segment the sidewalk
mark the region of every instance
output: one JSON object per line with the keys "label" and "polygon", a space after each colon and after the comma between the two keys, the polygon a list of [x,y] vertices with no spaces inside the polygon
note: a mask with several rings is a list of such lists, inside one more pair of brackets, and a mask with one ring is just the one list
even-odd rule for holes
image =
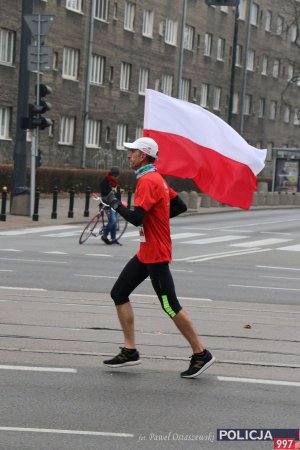
{"label": "sidewalk", "polygon": [[[33,221],[31,217],[27,216],[14,215],[10,214],[10,205],[9,201],[7,202],[6,215],[6,221],[0,221],[0,229],[4,230],[46,226],[72,224],[83,224],[97,212],[98,202],[92,199],[90,200],[89,211],[89,217],[84,217],[85,203],[85,196],[83,195],[75,197],[73,211],[73,218],[68,218],[68,215],[70,203],[69,197],[62,197],[58,198],[57,209],[57,219],[52,219],[51,217],[53,201],[51,197],[44,197],[40,198],[39,205],[38,221]],[[244,211],[236,207],[222,206],[212,207],[201,207],[196,210],[189,209],[186,215],[205,214],[210,214],[223,212],[238,211],[242,212]],[[299,209],[300,205],[279,205],[269,206],[266,205],[262,206],[252,206],[249,210],[282,209]]]}

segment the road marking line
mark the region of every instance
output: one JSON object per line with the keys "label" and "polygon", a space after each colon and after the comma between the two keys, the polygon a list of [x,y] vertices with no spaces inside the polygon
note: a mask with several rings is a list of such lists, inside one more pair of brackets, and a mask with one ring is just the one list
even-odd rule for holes
{"label": "road marking line", "polygon": [[201,239],[197,239],[190,241],[186,241],[182,242],[185,244],[191,244],[200,245],[214,243],[224,242],[241,239],[245,239],[249,237],[249,236],[229,235],[225,236],[220,236],[208,238]]}
{"label": "road marking line", "polygon": [[287,246],[278,248],[277,250],[293,251],[300,251],[300,244],[297,245],[289,246]]}
{"label": "road marking line", "polygon": [[278,243],[287,242],[291,240],[292,239],[267,238],[269,239],[259,240],[255,241],[232,244],[229,244],[229,246],[234,247],[243,247],[248,248],[255,247],[259,247],[267,245],[280,244]]}
{"label": "road marking line", "polygon": [[[189,261],[195,259],[209,257],[213,256],[226,255],[233,255],[246,251],[243,249],[239,250],[233,250],[224,252],[214,253],[203,255],[199,255],[187,257],[183,258],[173,259],[173,261]],[[254,250],[256,249],[251,249]],[[257,250],[259,250],[258,248]]]}
{"label": "road marking line", "polygon": [[[211,302],[214,300],[205,298],[184,297],[178,297],[179,300],[187,300],[204,301]],[[156,295],[148,294],[131,294],[131,296],[138,297],[142,297],[157,298],[157,296]]]}
{"label": "road marking line", "polygon": [[295,280],[299,281],[299,278],[297,277],[291,277],[275,276],[265,276],[261,275],[258,277],[262,278],[277,279],[293,280]]}
{"label": "road marking line", "polygon": [[49,231],[62,230],[70,229],[74,228],[74,225],[64,225],[60,226],[50,226],[31,228],[19,230],[12,230],[8,231],[0,232],[0,235],[9,236],[14,236],[27,234],[45,232]]}
{"label": "road marking line", "polygon": [[300,288],[288,288],[274,287],[260,286],[244,285],[240,285],[230,284],[227,286],[234,287],[243,287],[247,288],[262,289],[278,290],[293,291],[300,291]]}
{"label": "road marking line", "polygon": [[11,272],[14,270],[8,269],[0,269],[0,272]]}
{"label": "road marking line", "polygon": [[119,277],[115,276],[105,276],[99,275],[79,274],[74,274],[74,276],[80,277],[84,277],[99,278],[103,278],[116,279]]}
{"label": "road marking line", "polygon": [[47,263],[63,264],[67,264],[67,262],[60,261],[44,260],[27,259],[17,258],[0,258],[0,260],[11,261],[26,262],[30,262]]}
{"label": "road marking line", "polygon": [[72,430],[54,429],[32,428],[10,427],[0,427],[0,431],[15,431],[20,432],[43,433],[64,434],[77,435],[98,436],[121,437],[134,437],[134,434],[124,433],[102,432],[90,431]]}
{"label": "road marking line", "polygon": [[300,268],[294,268],[282,267],[268,266],[262,265],[258,265],[255,267],[260,268],[274,269],[283,270],[300,271]]}
{"label": "road marking line", "polygon": [[221,376],[217,376],[217,379],[220,381],[245,382],[244,383],[260,384],[275,385],[281,386],[300,387],[300,382],[294,382],[277,380],[257,379],[246,378],[228,377]]}
{"label": "road marking line", "polygon": [[102,254],[96,253],[98,254],[85,254],[85,256],[90,256],[103,257],[101,256],[106,257],[111,257],[114,255]]}
{"label": "road marking line", "polygon": [[244,255],[257,253],[262,252],[269,251],[272,249],[256,249],[258,250],[250,249],[252,250],[247,250],[241,251],[238,253],[233,252],[229,254],[230,253],[227,254],[203,258],[198,259],[194,259],[188,262],[192,263],[197,262],[202,262],[215,259],[228,257]]}
{"label": "road marking line", "polygon": [[18,290],[33,291],[47,291],[46,289],[40,288],[35,288],[19,287],[2,286],[0,286],[0,289],[14,290]]}
{"label": "road marking line", "polygon": [[68,253],[57,251],[46,251],[41,253],[48,254],[54,254],[61,255],[65,255]]}
{"label": "road marking line", "polygon": [[65,368],[45,367],[38,367],[24,366],[4,365],[0,365],[0,370],[6,370],[25,371],[44,372],[65,373],[77,373],[77,370],[72,368]]}
{"label": "road marking line", "polygon": [[0,249],[0,251],[13,252],[19,252],[22,250],[14,249]]}

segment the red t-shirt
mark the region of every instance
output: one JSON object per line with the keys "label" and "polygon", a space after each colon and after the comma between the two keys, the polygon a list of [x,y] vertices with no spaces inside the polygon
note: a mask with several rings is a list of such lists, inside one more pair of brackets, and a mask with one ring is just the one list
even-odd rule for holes
{"label": "red t-shirt", "polygon": [[170,199],[177,196],[176,192],[168,186],[166,182],[160,174],[156,172],[149,172],[141,177],[138,181],[135,194],[134,206],[143,208],[146,212],[146,214],[142,228],[140,248],[137,254],[138,259],[143,263],[147,263],[170,262],[172,257],[172,246],[170,234],[170,221],[169,217],[170,211]]}

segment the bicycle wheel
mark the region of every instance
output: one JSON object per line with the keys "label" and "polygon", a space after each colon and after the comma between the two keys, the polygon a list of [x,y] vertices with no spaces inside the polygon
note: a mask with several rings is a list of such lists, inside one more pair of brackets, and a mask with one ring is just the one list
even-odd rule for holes
{"label": "bicycle wheel", "polygon": [[79,244],[82,244],[87,241],[87,240],[92,234],[94,230],[98,224],[101,220],[101,216],[100,213],[97,213],[87,224],[83,230],[80,236],[79,240]]}
{"label": "bicycle wheel", "polygon": [[117,214],[117,222],[116,239],[118,240],[122,237],[127,227],[128,222],[119,214]]}

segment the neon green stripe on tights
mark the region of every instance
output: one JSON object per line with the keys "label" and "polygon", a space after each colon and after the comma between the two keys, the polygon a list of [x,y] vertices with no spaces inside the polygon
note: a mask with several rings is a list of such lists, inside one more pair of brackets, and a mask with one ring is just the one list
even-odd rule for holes
{"label": "neon green stripe on tights", "polygon": [[168,299],[166,295],[162,295],[162,297],[163,307],[167,314],[172,318],[176,316],[176,314],[172,309],[170,306]]}

